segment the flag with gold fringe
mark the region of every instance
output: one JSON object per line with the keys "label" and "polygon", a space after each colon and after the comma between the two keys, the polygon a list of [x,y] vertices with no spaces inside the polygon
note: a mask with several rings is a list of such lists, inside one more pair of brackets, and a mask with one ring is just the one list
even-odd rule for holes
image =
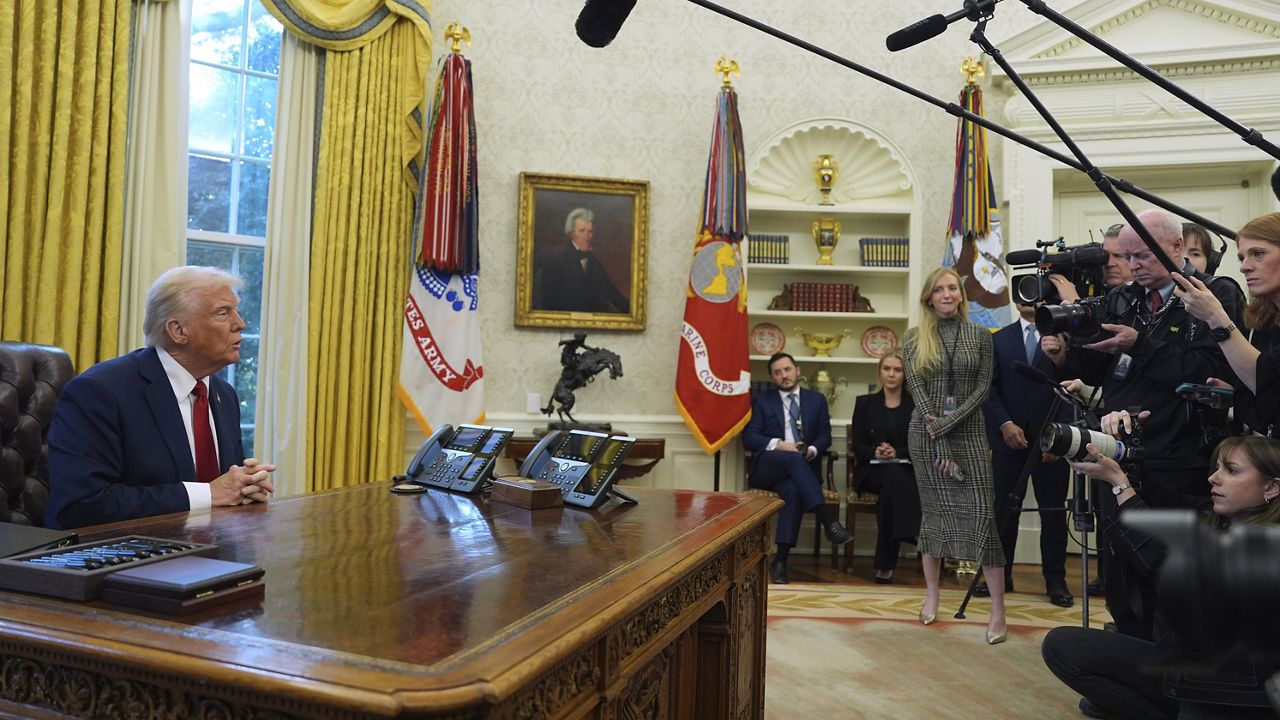
{"label": "flag with gold fringe", "polygon": [[425,433],[441,425],[484,420],[484,389],[478,290],[478,191],[475,130],[470,63],[459,53],[456,41],[454,51],[442,61],[427,135],[426,160],[421,177],[413,242],[414,268],[405,305],[399,396]]}
{"label": "flag with gold fringe", "polygon": [[[948,225],[949,240],[945,247],[942,266],[955,268],[960,274],[967,298],[969,320],[989,328],[1000,328],[1012,321],[1008,285],[1003,257],[1005,253],[993,183],[988,162],[985,129],[965,119],[959,119],[956,140],[956,162],[951,213]],[[961,107],[977,115],[982,115],[982,91],[971,78],[959,95]]]}
{"label": "flag with gold fringe", "polygon": [[745,166],[742,136],[735,91],[728,85],[727,77],[719,96],[706,176],[700,224],[692,256],[678,358],[675,398],[680,413],[704,450],[711,455],[739,433],[750,417],[750,378],[746,307],[747,289],[741,244],[747,230]]}

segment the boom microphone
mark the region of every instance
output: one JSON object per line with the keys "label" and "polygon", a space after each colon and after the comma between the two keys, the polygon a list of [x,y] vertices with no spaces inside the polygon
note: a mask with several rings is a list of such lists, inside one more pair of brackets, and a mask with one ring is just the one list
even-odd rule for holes
{"label": "boom microphone", "polygon": [[[908,48],[942,34],[947,28],[951,22],[958,18],[945,17],[940,14],[936,14],[918,21],[891,34],[886,39],[886,46],[888,50],[894,52]],[[960,17],[964,17],[964,11],[959,12]]]}
{"label": "boom microphone", "polygon": [[1277,168],[1276,172],[1271,176],[1271,187],[1278,200],[1280,200],[1280,168]]}
{"label": "boom microphone", "polygon": [[1017,250],[1009,252],[1006,256],[1006,263],[1010,265],[1018,265],[1037,264],[1041,261],[1042,254],[1040,250],[1024,249],[1026,250]]}
{"label": "boom microphone", "polygon": [[587,45],[597,48],[603,48],[613,41],[637,0],[587,0],[575,23],[576,34]]}
{"label": "boom microphone", "polygon": [[1044,384],[1057,388],[1059,384],[1054,381],[1042,370],[1022,361],[1014,361],[1012,364],[1013,370],[1025,378],[1039,384]]}

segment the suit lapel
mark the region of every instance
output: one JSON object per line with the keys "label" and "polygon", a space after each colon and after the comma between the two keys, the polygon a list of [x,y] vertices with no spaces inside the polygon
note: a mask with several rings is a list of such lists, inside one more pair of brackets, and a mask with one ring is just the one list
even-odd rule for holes
{"label": "suit lapel", "polygon": [[219,469],[223,473],[233,464],[241,463],[244,458],[236,457],[240,430],[238,422],[238,414],[234,412],[234,397],[226,383],[211,376],[210,384],[214,391],[211,395],[213,402],[211,407],[218,441]]}
{"label": "suit lapel", "polygon": [[140,354],[140,373],[147,384],[144,394],[150,408],[160,435],[174,462],[174,467],[178,470],[180,482],[195,482],[194,462],[186,435],[185,428],[171,385],[154,348],[147,348]]}

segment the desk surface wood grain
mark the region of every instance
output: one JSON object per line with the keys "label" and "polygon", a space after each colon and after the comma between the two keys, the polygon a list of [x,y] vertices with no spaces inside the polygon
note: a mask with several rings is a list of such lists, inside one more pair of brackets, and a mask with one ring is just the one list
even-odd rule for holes
{"label": "desk surface wood grain", "polygon": [[267,571],[265,598],[226,605],[187,617],[166,616],[93,603],[88,605],[0,592],[0,645],[19,637],[58,657],[88,658],[163,678],[175,675],[280,698],[288,715],[310,706],[389,716],[429,708],[436,712],[497,702],[561,665],[572,652],[590,652],[596,639],[674,586],[702,573],[708,586],[728,586],[741,568],[705,573],[704,567],[738,557],[762,564],[765,550],[764,523],[779,505],[775,500],[734,494],[634,489],[639,505],[610,504],[593,511],[567,507],[533,510],[435,490],[416,496],[392,495],[383,483],[195,515],[179,514],[94,528],[80,533],[85,541],[132,533],[219,545],[219,558],[260,565]]}

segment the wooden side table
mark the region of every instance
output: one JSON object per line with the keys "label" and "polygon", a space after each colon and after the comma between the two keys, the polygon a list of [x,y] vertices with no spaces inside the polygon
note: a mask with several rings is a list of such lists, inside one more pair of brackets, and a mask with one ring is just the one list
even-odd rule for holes
{"label": "wooden side table", "polygon": [[[650,472],[657,463],[665,457],[665,440],[661,438],[653,439],[642,439],[638,438],[623,464],[619,469],[619,480],[626,480],[640,477]],[[504,456],[514,461],[518,468],[521,465],[540,439],[536,437],[511,437],[503,449]]]}

